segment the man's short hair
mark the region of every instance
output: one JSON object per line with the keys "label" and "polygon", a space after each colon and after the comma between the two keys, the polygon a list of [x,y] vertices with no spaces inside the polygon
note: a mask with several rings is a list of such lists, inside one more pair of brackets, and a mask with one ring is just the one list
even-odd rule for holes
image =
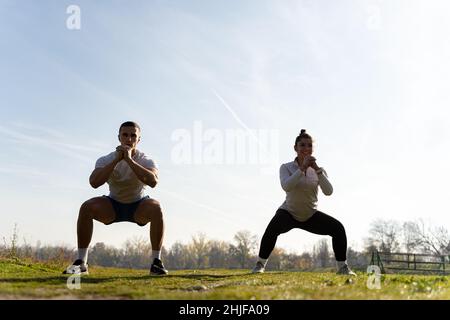
{"label": "man's short hair", "polygon": [[123,123],[122,123],[120,127],[119,128],[119,134],[122,127],[134,127],[140,130],[138,131],[141,131],[141,129],[139,125],[135,122],[131,121],[127,121]]}

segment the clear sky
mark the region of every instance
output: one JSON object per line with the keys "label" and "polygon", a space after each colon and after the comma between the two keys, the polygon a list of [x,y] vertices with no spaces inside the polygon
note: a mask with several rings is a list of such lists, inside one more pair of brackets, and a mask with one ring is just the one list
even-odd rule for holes
{"label": "clear sky", "polygon": [[[169,246],[176,241],[188,242],[192,235],[202,232],[209,238],[230,241],[238,230],[249,230],[260,239],[269,221],[285,198],[277,177],[279,165],[294,159],[293,143],[301,128],[305,128],[314,137],[316,162],[325,168],[334,187],[332,197],[319,196],[318,209],[338,218],[346,227],[349,244],[358,249],[374,218],[405,220],[421,218],[449,228],[450,129],[450,26],[448,1],[391,0],[317,1],[60,1],[0,0],[0,177],[1,210],[0,236],[9,237],[16,222],[21,238],[34,245],[39,239],[42,243],[76,245],[76,222],[79,206],[88,198],[109,193],[106,185],[96,190],[89,186],[88,179],[97,158],[112,151],[117,144],[117,128],[125,120],[135,120],[142,126],[142,141],[138,147],[156,161],[160,170],[160,184],[147,192],[163,204],[167,224],[165,245]],[[93,243],[101,241],[119,247],[129,238],[148,235],[148,229],[125,223],[107,226],[95,222]],[[299,230],[280,236],[278,245],[290,251],[308,250],[321,237]],[[65,12],[70,4],[81,8],[80,29],[68,29],[67,20],[74,21],[73,12]],[[247,140],[240,144],[231,138],[243,133]]]}

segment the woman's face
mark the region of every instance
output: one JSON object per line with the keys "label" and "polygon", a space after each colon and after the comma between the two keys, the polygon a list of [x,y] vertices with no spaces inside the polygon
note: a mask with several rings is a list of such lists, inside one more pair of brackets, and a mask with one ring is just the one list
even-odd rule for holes
{"label": "woman's face", "polygon": [[308,138],[303,138],[298,141],[294,148],[297,153],[298,156],[302,158],[308,155],[311,155],[313,151],[313,149],[312,140]]}

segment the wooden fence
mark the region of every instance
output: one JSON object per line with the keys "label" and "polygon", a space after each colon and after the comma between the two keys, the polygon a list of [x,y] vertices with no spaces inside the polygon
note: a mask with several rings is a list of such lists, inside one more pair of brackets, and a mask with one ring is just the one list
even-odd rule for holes
{"label": "wooden fence", "polygon": [[417,273],[431,273],[448,274],[450,271],[450,267],[449,260],[450,256],[409,253],[396,253],[373,251],[370,264],[379,266],[382,273],[387,273],[390,271],[394,272]]}

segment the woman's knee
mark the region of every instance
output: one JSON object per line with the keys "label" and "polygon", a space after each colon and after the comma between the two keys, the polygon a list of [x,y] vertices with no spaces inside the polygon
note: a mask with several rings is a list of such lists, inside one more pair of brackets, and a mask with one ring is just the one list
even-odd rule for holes
{"label": "woman's knee", "polygon": [[286,230],[280,227],[279,225],[270,223],[266,229],[264,234],[263,237],[274,237],[276,238],[280,235],[290,230]]}
{"label": "woman's knee", "polygon": [[345,228],[343,224],[339,221],[337,219],[333,226],[332,232],[332,236],[345,236],[346,234]]}
{"label": "woman's knee", "polygon": [[290,216],[289,213],[279,210],[269,223],[267,227],[265,232],[277,237],[278,236],[291,230],[291,229],[296,226],[293,224],[293,220]]}

